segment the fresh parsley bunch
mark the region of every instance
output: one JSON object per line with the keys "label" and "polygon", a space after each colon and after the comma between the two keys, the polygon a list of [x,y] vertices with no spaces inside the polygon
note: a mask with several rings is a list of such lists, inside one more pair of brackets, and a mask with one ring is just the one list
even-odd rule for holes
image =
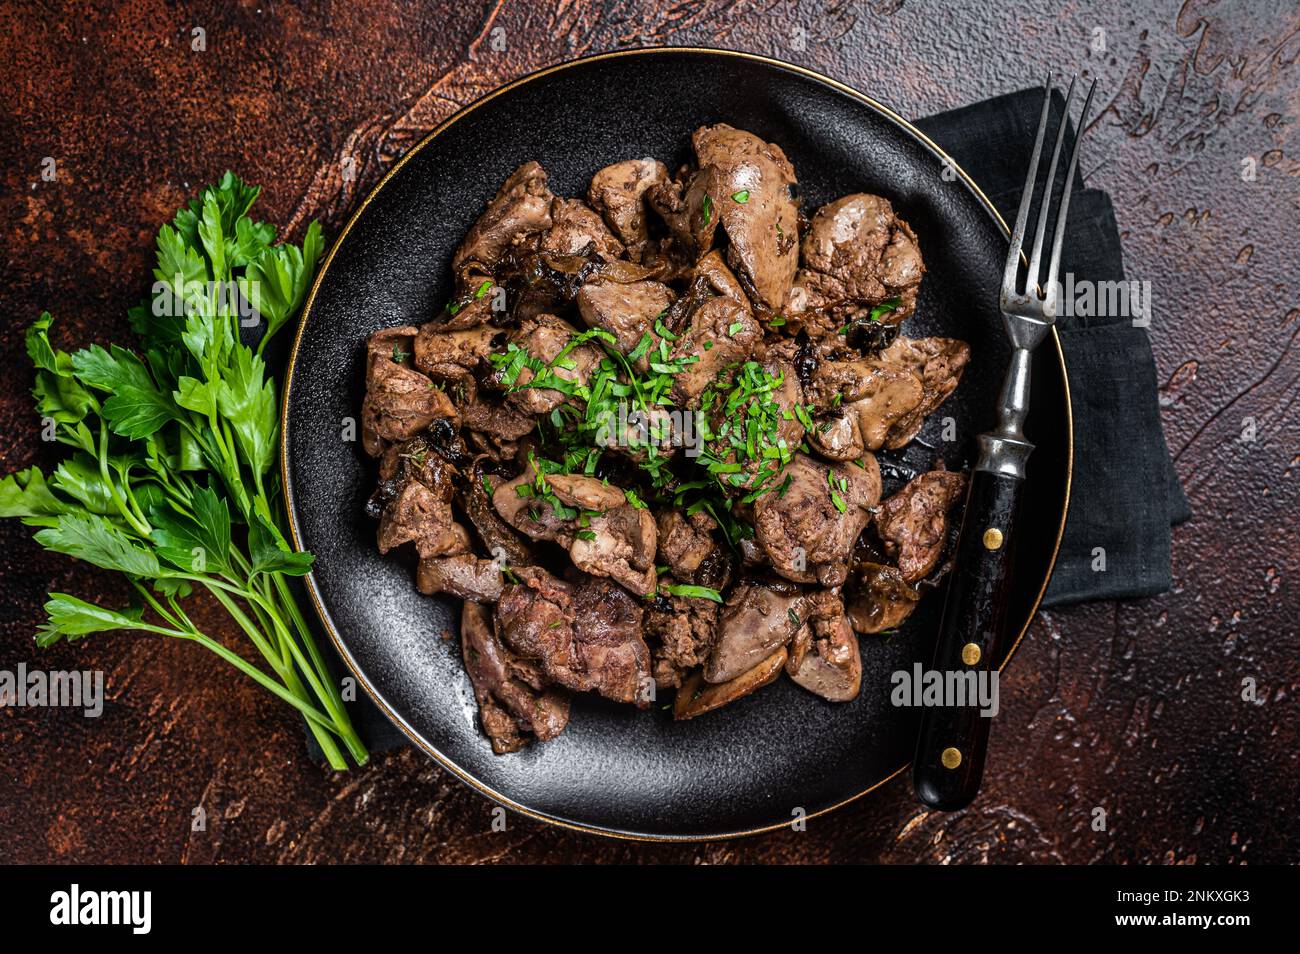
{"label": "fresh parsley bunch", "polygon": [[[131,630],[191,640],[208,648],[301,712],[333,769],[347,769],[344,747],[358,765],[368,757],[286,579],[309,572],[312,555],[293,552],[286,540],[279,480],[272,466],[278,442],[277,394],[261,354],[267,342],[299,310],[323,250],[320,227],[313,221],[300,246],[275,243],[275,228],[247,216],[260,191],[228,172],[158,230],[152,299],[128,313],[139,348],[93,346],[68,354],[50,343],[51,316],[46,312],[27,330],[26,347],[37,373],[33,392],[45,436],[74,450],[50,475],[34,467],[0,479],[0,514],[40,528],[34,537],[44,547],[126,575],[134,590],[133,605],[119,609],[97,606],[67,594],[52,593],[36,640],[41,647],[110,630]],[[197,628],[184,608],[194,590],[206,591],[221,604],[266,661],[263,669]],[[264,330],[256,351],[240,342],[240,324]]]}

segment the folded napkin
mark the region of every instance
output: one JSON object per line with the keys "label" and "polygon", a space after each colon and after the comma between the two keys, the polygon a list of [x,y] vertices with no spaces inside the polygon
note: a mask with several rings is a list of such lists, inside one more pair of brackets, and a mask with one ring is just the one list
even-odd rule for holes
{"label": "folded napkin", "polygon": [[[1191,515],[1171,462],[1159,417],[1154,360],[1144,327],[1135,327],[1130,317],[1060,316],[1057,323],[1066,362],[1074,415],[1074,468],[1067,526],[1044,605],[1154,595],[1170,587],[1170,527]],[[1015,219],[1041,108],[1041,88],[1009,94],[917,122],[977,183],[1009,223]],[[1109,197],[1101,190],[1089,189],[1075,177],[1060,270],[1080,281],[1123,281],[1125,277],[1118,229]],[[373,753],[405,745],[407,739],[366,696],[350,707],[359,732]],[[1105,571],[1093,570],[1096,547],[1105,549]],[[1065,105],[1059,93],[1052,104],[1057,118]],[[313,739],[307,738],[312,757],[323,760]],[[1050,141],[1042,156],[1043,174],[1050,154]],[[1074,135],[1072,125],[1067,133],[1066,156]],[[322,639],[322,649],[333,656],[333,646]],[[339,672],[347,669],[336,659]]]}
{"label": "folded napkin", "polygon": [[[1170,587],[1170,527],[1191,515],[1172,464],[1159,417],[1154,360],[1146,330],[1127,316],[1059,316],[1056,322],[1066,363],[1074,416],[1074,471],[1066,529],[1044,605],[1155,595]],[[1010,224],[1016,216],[1042,105],[1041,88],[1006,95],[925,119],[916,124],[968,172]],[[1124,282],[1123,256],[1113,208],[1107,193],[1086,187],[1077,175],[1072,191],[1059,275],[1072,274],[1076,282]],[[1105,570],[1093,570],[1098,546],[1105,552]],[[1058,92],[1053,98],[1052,110],[1058,119],[1065,102]],[[1050,156],[1050,136],[1041,156],[1042,176]],[[1071,125],[1063,152],[1066,156],[1074,138]],[[1085,165],[1089,145],[1085,141],[1080,166]],[[1029,220],[1032,228],[1038,210],[1033,208]]]}

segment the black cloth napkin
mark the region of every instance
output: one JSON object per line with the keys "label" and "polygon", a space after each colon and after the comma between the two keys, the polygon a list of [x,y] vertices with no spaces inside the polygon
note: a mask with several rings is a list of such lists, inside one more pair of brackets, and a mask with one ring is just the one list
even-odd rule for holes
{"label": "black cloth napkin", "polygon": [[[1170,585],[1170,527],[1191,515],[1172,464],[1159,417],[1155,365],[1147,333],[1128,316],[1082,317],[1061,315],[1057,323],[1071,391],[1075,439],[1072,491],[1065,533],[1044,605],[1147,596],[1166,591]],[[1042,105],[1041,88],[1013,93],[921,120],[917,125],[951,155],[986,194],[1010,224],[1016,217]],[[1073,274],[1076,281],[1125,281],[1122,251],[1113,207],[1106,192],[1087,188],[1079,175],[1074,182],[1059,275]],[[1040,162],[1045,176],[1052,141],[1049,135]],[[1059,118],[1065,102],[1058,92],[1053,98],[1053,112]],[[1105,570],[1096,570],[1098,552],[1104,553]],[[1085,140],[1080,166],[1084,168],[1089,146]],[[1072,126],[1067,134],[1066,156],[1073,139]],[[1036,207],[1028,222],[1036,222]]]}
{"label": "black cloth napkin", "polygon": [[[1146,332],[1128,317],[1058,317],[1058,329],[1066,361],[1074,414],[1075,446],[1072,492],[1065,533],[1044,605],[1147,596],[1166,591],[1170,585],[1170,527],[1191,515],[1171,461],[1159,417],[1154,359]],[[973,178],[1010,224],[1016,216],[1042,104],[1041,88],[1009,94],[922,120],[917,124]],[[1073,273],[1076,281],[1123,281],[1125,276],[1118,228],[1108,194],[1084,186],[1081,176],[1075,177],[1059,274]],[[359,732],[373,753],[405,745],[406,738],[364,694],[350,707]],[[1098,546],[1105,552],[1105,571],[1093,570]],[[1052,108],[1058,118],[1064,106],[1063,97],[1055,95]],[[308,735],[312,756],[321,761],[321,752]],[[322,640],[322,650],[335,655],[329,640]],[[1044,176],[1051,139],[1041,159]],[[1074,134],[1069,128],[1066,155]],[[336,658],[339,673],[347,668]]]}

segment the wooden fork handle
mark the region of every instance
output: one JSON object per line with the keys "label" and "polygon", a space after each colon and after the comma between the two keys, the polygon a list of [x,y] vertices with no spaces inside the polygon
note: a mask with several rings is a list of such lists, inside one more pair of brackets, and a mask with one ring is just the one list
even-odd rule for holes
{"label": "wooden fork handle", "polygon": [[[972,473],[965,512],[947,594],[932,670],[942,674],[953,672],[996,673],[1005,649],[1005,624],[1010,577],[1011,556],[1024,477],[978,469]],[[922,722],[913,768],[913,784],[919,798],[926,804],[948,812],[968,805],[980,789],[991,717],[983,714],[977,697],[962,705],[926,706],[922,711]]]}

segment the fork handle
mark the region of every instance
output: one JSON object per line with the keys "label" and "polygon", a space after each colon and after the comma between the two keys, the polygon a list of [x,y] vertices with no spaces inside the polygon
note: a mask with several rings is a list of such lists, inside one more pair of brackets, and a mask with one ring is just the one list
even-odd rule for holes
{"label": "fork handle", "polygon": [[[944,674],[955,672],[996,673],[1005,648],[1005,623],[1010,577],[1011,553],[1015,539],[1017,515],[1024,481],[1024,475],[978,469],[972,472],[963,522],[949,584],[932,670]],[[978,792],[983,772],[991,717],[982,715],[979,701],[968,699],[966,705],[925,706],[922,711],[921,729],[913,769],[913,785],[923,803],[948,812],[968,805]]]}

